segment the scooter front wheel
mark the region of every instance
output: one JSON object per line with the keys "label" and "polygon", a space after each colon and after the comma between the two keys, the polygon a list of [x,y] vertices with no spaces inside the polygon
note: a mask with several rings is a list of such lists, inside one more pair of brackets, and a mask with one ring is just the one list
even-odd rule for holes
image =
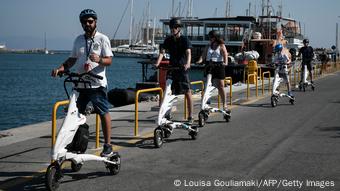
{"label": "scooter front wheel", "polygon": [[163,144],[163,131],[161,127],[157,127],[154,131],[154,144],[156,148],[160,148]]}
{"label": "scooter front wheel", "polygon": [[61,174],[59,165],[57,163],[53,163],[49,165],[46,171],[45,178],[45,184],[48,191],[54,191],[58,189],[60,183],[59,181],[61,178]]}
{"label": "scooter front wheel", "polygon": [[118,153],[116,154],[112,156],[111,156],[109,160],[116,163],[117,164],[106,163],[106,168],[108,168],[110,172],[111,175],[115,175],[119,173],[120,172],[121,162],[121,158],[119,154]]}

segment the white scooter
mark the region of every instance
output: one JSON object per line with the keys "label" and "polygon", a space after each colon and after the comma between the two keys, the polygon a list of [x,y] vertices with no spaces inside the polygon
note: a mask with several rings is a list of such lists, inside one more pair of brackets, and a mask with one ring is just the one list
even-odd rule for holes
{"label": "white scooter", "polygon": [[[160,148],[163,144],[165,138],[169,138],[172,133],[174,129],[178,128],[183,129],[188,131],[190,136],[194,141],[197,137],[198,133],[198,128],[193,126],[191,124],[183,122],[176,122],[171,120],[169,116],[170,116],[171,110],[174,103],[177,102],[177,96],[173,95],[171,89],[172,79],[167,79],[166,82],[166,87],[164,95],[161,106],[159,112],[157,122],[157,127],[154,131],[154,144],[156,148]],[[171,70],[176,72],[177,69],[173,67],[168,68],[162,67],[169,71]]]}
{"label": "white scooter", "polygon": [[289,102],[293,105],[294,105],[295,100],[294,96],[290,96],[290,95],[284,93],[280,93],[277,89],[282,81],[283,81],[283,78],[281,76],[281,72],[285,72],[288,71],[288,67],[286,64],[280,63],[282,64],[275,64],[275,73],[272,90],[271,103],[272,107],[276,107],[279,100],[279,98],[283,97],[287,97],[289,98]]}
{"label": "white scooter", "polygon": [[303,71],[300,72],[303,72],[301,84],[300,82],[299,87],[300,92],[302,89],[305,93],[307,87],[310,86],[313,92],[315,89],[315,88],[314,84],[307,80],[307,79],[309,72],[307,68],[307,65],[304,65]]}
{"label": "white scooter", "polygon": [[[47,190],[57,190],[61,179],[63,175],[61,167],[64,161],[71,161],[71,165],[72,171],[76,172],[80,170],[85,161],[101,161],[105,163],[105,167],[109,170],[110,174],[114,175],[118,174],[120,170],[121,160],[119,154],[115,153],[108,157],[101,157],[91,154],[84,154],[87,147],[88,139],[87,140],[88,132],[82,135],[86,137],[84,141],[84,137],[78,137],[77,135],[82,128],[86,126],[86,117],[78,111],[76,104],[77,99],[79,95],[77,86],[82,83],[85,88],[90,86],[90,82],[85,78],[90,76],[96,78],[101,79],[102,77],[92,73],[79,74],[75,73],[65,72],[66,77],[64,81],[64,87],[67,95],[70,101],[66,117],[59,131],[52,153],[52,158],[53,162],[47,168],[45,176],[45,183]],[[71,96],[69,96],[66,86],[66,83],[73,83],[74,85]]]}
{"label": "white scooter", "polygon": [[228,121],[229,123],[231,116],[230,110],[226,111],[222,109],[216,108],[209,106],[208,102],[212,96],[213,91],[217,90],[216,89],[212,84],[212,74],[208,73],[207,76],[206,86],[204,92],[204,93],[201,104],[201,110],[198,115],[199,122],[199,126],[202,127],[204,126],[206,121],[207,121],[210,114],[213,113],[217,112],[222,113],[223,116],[227,123]]}

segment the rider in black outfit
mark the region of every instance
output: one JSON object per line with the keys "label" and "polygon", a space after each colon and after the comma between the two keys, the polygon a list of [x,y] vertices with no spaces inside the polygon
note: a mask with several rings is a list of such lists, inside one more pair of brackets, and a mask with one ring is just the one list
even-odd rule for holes
{"label": "rider in black outfit", "polygon": [[300,50],[297,57],[300,57],[302,53],[302,57],[301,72],[301,78],[300,85],[302,82],[303,76],[304,66],[307,65],[307,70],[308,68],[311,83],[313,84],[312,66],[311,62],[312,62],[314,55],[313,49],[312,47],[307,44],[309,44],[309,40],[308,39],[304,39],[303,41],[304,45]]}

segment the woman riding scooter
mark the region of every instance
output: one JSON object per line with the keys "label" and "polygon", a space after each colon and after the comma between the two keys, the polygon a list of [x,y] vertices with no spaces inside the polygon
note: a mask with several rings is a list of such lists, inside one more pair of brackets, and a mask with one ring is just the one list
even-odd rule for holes
{"label": "woman riding scooter", "polygon": [[[225,66],[228,65],[228,53],[223,40],[221,39],[218,31],[214,30],[213,30],[208,33],[210,41],[197,63],[199,64],[203,62],[204,59],[205,61],[206,66],[205,71],[205,77],[207,77],[209,73],[210,75],[211,73],[211,78],[214,85],[218,90],[218,93],[221,98],[222,102],[223,109],[222,113],[224,113],[229,116],[228,118],[229,120],[231,111],[227,108],[226,97],[226,93],[224,88],[225,84],[224,85],[225,77]],[[203,104],[201,105],[205,104],[207,103],[201,103]]]}

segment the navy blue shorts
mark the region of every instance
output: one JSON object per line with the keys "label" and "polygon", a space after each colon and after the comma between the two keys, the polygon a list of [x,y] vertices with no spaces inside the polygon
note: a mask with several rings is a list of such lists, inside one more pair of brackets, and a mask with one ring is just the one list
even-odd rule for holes
{"label": "navy blue shorts", "polygon": [[87,104],[91,101],[92,104],[94,108],[95,113],[96,113],[102,116],[107,113],[109,112],[109,107],[110,103],[108,102],[107,95],[107,89],[103,87],[98,87],[100,88],[84,89],[79,90],[79,96],[77,100],[77,106],[80,113],[84,114],[86,109]]}
{"label": "navy blue shorts", "polygon": [[190,91],[190,81],[188,71],[185,71],[182,69],[178,70],[167,71],[167,79],[171,79],[173,80],[171,88],[174,95],[184,94]]}

